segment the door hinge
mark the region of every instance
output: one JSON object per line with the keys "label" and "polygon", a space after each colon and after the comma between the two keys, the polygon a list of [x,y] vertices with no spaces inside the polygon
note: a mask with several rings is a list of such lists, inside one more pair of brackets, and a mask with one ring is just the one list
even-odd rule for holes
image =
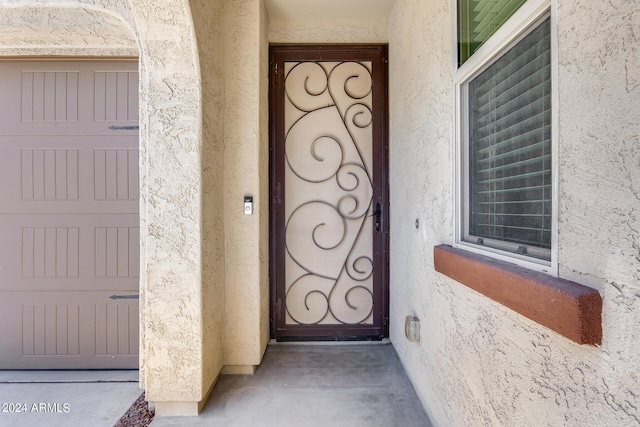
{"label": "door hinge", "polygon": [[274,74],[277,75],[278,73],[278,64],[276,61],[274,69]]}
{"label": "door hinge", "polygon": [[281,299],[279,298],[277,298],[275,302],[275,313],[276,321],[280,321],[282,317],[281,311],[282,307]]}

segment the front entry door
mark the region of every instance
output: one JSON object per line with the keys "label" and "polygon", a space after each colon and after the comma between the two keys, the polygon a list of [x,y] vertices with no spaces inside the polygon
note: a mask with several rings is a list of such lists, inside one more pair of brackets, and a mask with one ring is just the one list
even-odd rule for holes
{"label": "front entry door", "polygon": [[387,238],[388,234],[387,169],[386,46],[272,47],[270,94],[271,116],[271,234],[272,336],[278,340],[323,339],[379,339],[388,335]]}

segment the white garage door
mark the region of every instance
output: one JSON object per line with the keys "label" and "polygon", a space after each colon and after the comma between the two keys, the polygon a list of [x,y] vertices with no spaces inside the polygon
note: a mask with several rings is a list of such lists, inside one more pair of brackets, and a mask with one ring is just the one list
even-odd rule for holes
{"label": "white garage door", "polygon": [[138,77],[136,61],[0,61],[0,369],[49,369],[138,368],[138,283],[139,279],[138,154]]}

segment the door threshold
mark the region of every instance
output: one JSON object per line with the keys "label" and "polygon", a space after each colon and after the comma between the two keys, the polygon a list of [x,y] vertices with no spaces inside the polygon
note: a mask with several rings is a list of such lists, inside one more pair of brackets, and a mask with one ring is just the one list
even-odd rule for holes
{"label": "door threshold", "polygon": [[279,345],[277,346],[285,345],[283,346],[289,345],[322,346],[340,346],[383,345],[391,344],[391,341],[387,338],[382,338],[384,339],[374,341],[370,340],[356,341],[353,340],[349,341],[308,341],[302,340],[278,341],[275,339],[270,339],[267,345]]}

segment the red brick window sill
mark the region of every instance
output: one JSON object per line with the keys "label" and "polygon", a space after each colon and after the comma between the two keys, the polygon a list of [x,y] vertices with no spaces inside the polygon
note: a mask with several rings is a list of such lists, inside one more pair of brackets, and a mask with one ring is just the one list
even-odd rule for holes
{"label": "red brick window sill", "polygon": [[600,344],[602,337],[602,298],[596,290],[580,284],[523,268],[513,264],[445,245],[434,246],[434,264],[437,271],[538,323],[580,344]]}

